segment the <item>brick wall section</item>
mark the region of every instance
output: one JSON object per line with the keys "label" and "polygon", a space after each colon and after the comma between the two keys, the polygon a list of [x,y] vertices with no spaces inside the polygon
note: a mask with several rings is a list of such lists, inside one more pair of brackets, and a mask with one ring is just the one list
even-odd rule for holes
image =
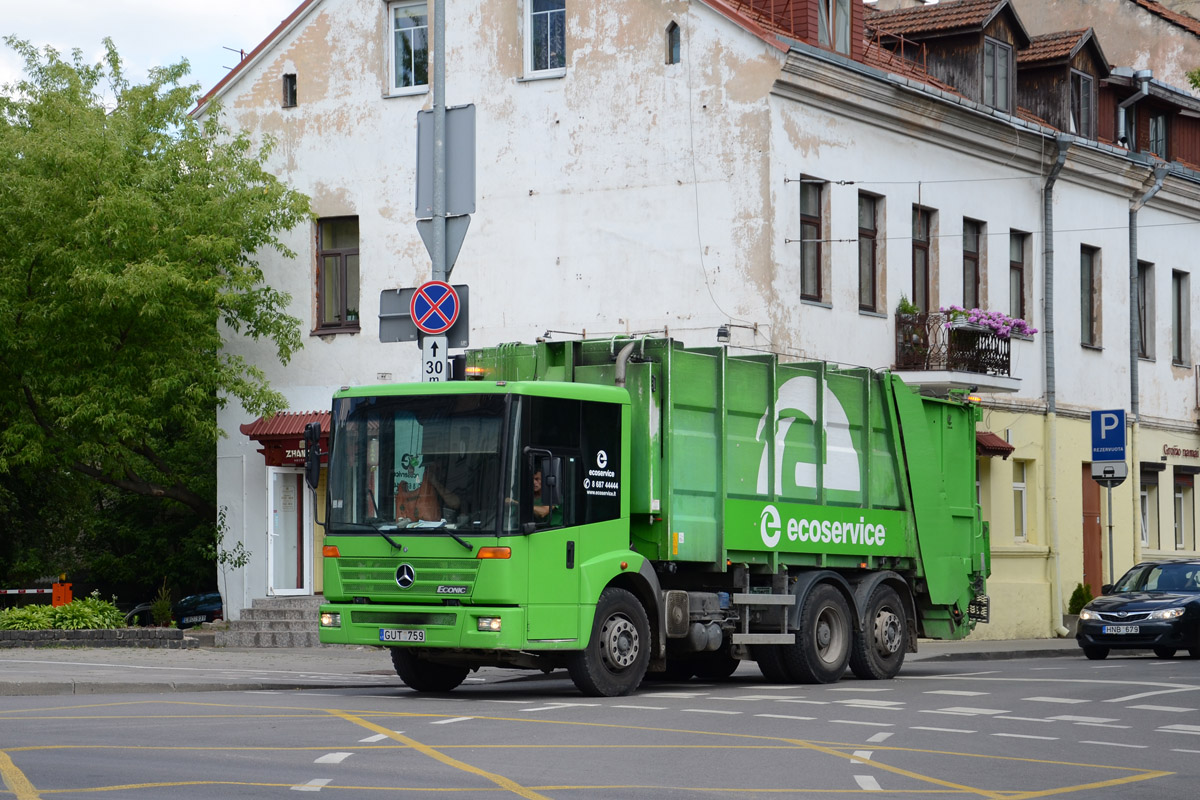
{"label": "brick wall section", "polygon": [[123,629],[78,630],[0,631],[0,648],[33,647],[150,647],[177,649],[186,649],[190,642],[185,642],[183,630],[172,628],[127,628]]}

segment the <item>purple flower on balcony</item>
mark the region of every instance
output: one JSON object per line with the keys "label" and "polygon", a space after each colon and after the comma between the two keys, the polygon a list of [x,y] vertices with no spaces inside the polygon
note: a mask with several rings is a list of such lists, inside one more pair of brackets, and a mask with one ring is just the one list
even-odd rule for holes
{"label": "purple flower on balcony", "polygon": [[1037,329],[1029,325],[1025,320],[1011,317],[998,311],[987,311],[977,308],[968,309],[955,305],[951,305],[939,309],[946,317],[945,328],[951,328],[957,323],[965,322],[985,327],[1001,338],[1010,338],[1011,335],[1030,336],[1037,333]]}

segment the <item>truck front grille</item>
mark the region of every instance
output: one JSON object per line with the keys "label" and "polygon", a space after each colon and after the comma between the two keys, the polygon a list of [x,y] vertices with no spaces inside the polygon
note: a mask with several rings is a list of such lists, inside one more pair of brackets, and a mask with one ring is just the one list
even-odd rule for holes
{"label": "truck front grille", "polygon": [[[445,599],[469,597],[473,588],[480,562],[476,559],[459,559],[339,558],[337,562],[344,591],[349,595],[369,597],[377,601],[381,600],[440,602]],[[411,567],[414,582],[409,588],[402,588],[397,581],[397,571],[404,563]]]}

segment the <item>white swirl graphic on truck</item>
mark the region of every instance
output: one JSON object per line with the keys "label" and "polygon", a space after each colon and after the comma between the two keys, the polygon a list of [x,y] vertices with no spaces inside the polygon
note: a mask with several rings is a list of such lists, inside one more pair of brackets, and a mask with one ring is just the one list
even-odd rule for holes
{"label": "white swirl graphic on truck", "polygon": [[[771,494],[769,485],[771,444],[772,438],[767,427],[768,422],[773,423],[774,441],[775,495],[783,495],[784,454],[788,431],[800,414],[814,421],[819,419],[817,404],[817,379],[811,376],[797,376],[780,385],[773,420],[769,409],[759,421],[756,439],[764,441],[758,476],[757,493],[764,496]],[[823,488],[856,492],[861,491],[859,456],[851,436],[849,420],[840,401],[826,384],[823,399],[823,427],[826,445],[826,458],[823,467]],[[818,488],[816,463],[797,461],[794,466],[795,485],[799,487]]]}

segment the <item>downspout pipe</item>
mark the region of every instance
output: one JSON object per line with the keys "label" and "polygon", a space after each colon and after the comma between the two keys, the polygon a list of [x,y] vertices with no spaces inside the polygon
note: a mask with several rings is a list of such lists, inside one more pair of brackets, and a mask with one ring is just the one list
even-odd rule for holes
{"label": "downspout pipe", "polygon": [[1136,149],[1136,142],[1127,138],[1127,127],[1128,109],[1149,95],[1149,82],[1152,77],[1152,70],[1141,70],[1133,74],[1135,79],[1140,81],[1137,92],[1118,104],[1117,137],[1118,144],[1124,139],[1127,148],[1132,151]]}
{"label": "downspout pipe", "polygon": [[1045,418],[1046,504],[1050,544],[1050,557],[1052,561],[1050,609],[1050,628],[1059,638],[1069,636],[1069,630],[1063,626],[1060,551],[1057,510],[1057,471],[1056,410],[1054,310],[1054,247],[1053,190],[1074,138],[1060,133],[1056,138],[1057,154],[1044,183],[1043,194],[1043,248],[1044,276],[1043,296],[1046,412]]}
{"label": "downspout pipe", "polygon": [[[1129,214],[1129,291],[1130,347],[1129,359],[1130,369],[1130,433],[1129,452],[1136,465],[1138,457],[1138,443],[1140,423],[1139,354],[1141,350],[1139,318],[1141,303],[1138,281],[1138,213],[1160,190],[1171,169],[1169,165],[1161,164],[1154,168],[1151,187],[1138,198],[1131,199]],[[1141,537],[1138,533],[1141,524],[1139,504],[1140,490],[1140,472],[1135,468],[1130,487],[1133,493],[1133,517],[1131,531],[1135,532],[1133,536],[1133,564],[1141,561]]]}

